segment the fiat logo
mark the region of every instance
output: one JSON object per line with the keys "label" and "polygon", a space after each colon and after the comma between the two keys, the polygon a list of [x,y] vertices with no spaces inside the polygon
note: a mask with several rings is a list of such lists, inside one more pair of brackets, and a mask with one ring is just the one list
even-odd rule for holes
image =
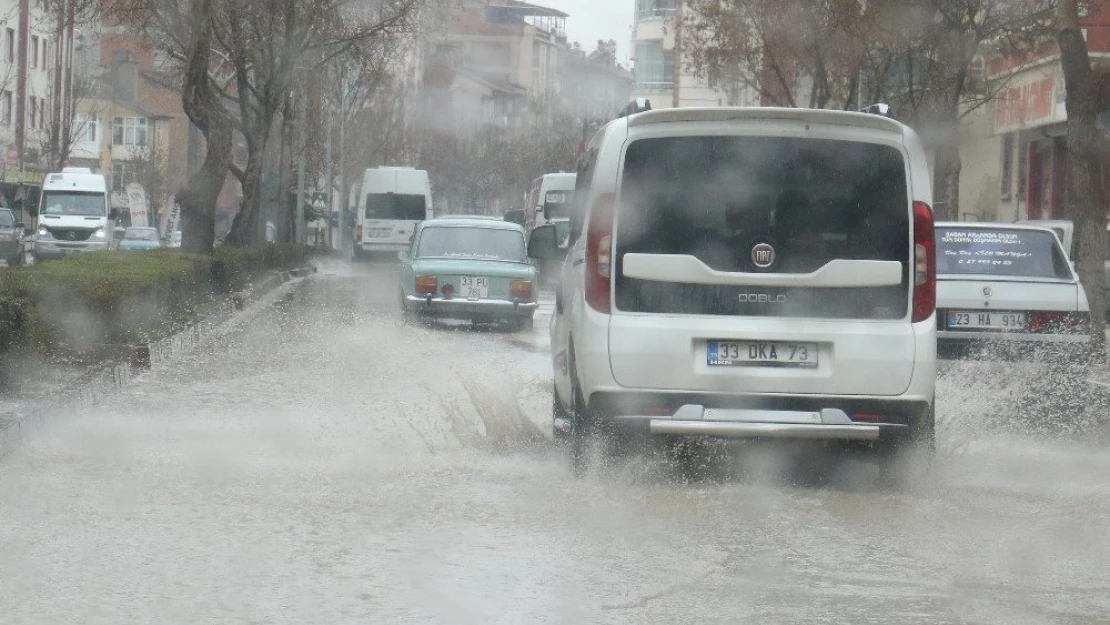
{"label": "fiat logo", "polygon": [[982,295],[986,298],[990,298],[993,294],[993,289],[989,286],[984,286],[982,289]]}
{"label": "fiat logo", "polygon": [[769,243],[761,242],[752,247],[751,254],[751,259],[756,268],[765,269],[770,267],[774,264],[776,257],[775,249]]}

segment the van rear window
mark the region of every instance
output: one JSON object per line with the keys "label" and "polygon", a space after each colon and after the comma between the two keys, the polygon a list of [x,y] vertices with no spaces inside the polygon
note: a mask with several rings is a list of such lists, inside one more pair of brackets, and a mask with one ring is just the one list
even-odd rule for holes
{"label": "van rear window", "polygon": [[381,219],[419,221],[426,219],[426,200],[424,195],[408,194],[369,194],[366,196],[365,213],[365,219]]}
{"label": "van rear window", "polygon": [[[893,147],[860,142],[773,137],[697,136],[637,140],[627,147],[617,220],[617,304],[620,310],[663,313],[860,318],[902,318],[908,304],[909,204],[904,157]],[[849,288],[761,288],[754,298],[750,289],[711,285],[675,284],[626,278],[619,272],[623,255],[629,253],[693,255],[715,270],[731,272],[811,273],[835,259],[899,261],[903,266],[903,283],[893,287]]]}

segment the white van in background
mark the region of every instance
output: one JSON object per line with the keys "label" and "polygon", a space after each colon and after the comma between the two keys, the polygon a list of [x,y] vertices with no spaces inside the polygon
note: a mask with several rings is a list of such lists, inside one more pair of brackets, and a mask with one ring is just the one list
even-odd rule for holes
{"label": "white van in background", "polygon": [[111,221],[110,197],[105,177],[87,168],[68,167],[57,173],[48,174],[43,184],[39,207],[33,253],[35,260],[60,258],[73,253],[112,249],[115,236],[114,225]]}
{"label": "white van in background", "polygon": [[366,170],[358,200],[354,250],[356,254],[378,252],[395,252],[408,248],[416,223],[432,217],[432,202],[430,181],[427,172],[409,167],[379,167]]}
{"label": "white van in background", "polygon": [[535,227],[560,221],[569,221],[571,202],[575,187],[576,173],[550,173],[537,178],[533,183],[529,192],[525,228],[529,234]]}

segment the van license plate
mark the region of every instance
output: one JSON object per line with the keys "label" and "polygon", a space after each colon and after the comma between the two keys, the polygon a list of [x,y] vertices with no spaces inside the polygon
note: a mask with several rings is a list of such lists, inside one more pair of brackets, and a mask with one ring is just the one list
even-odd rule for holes
{"label": "van license plate", "polygon": [[817,343],[745,341],[707,341],[707,361],[709,366],[757,366],[817,368],[819,359],[819,352]]}
{"label": "van license plate", "polygon": [[370,238],[379,239],[387,239],[391,237],[392,232],[392,228],[373,228],[369,230],[369,234]]}

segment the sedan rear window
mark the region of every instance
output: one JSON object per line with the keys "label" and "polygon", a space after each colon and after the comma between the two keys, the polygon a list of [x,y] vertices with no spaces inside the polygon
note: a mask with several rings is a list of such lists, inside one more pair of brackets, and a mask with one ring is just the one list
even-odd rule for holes
{"label": "sedan rear window", "polygon": [[937,274],[960,275],[996,275],[1000,276],[1071,279],[1072,271],[1059,246],[1059,242],[1051,231],[1042,231],[996,228],[937,228]]}
{"label": "sedan rear window", "polygon": [[6,211],[0,211],[0,227],[10,228],[14,226],[14,220],[11,212],[4,210]]}
{"label": "sedan rear window", "polygon": [[457,227],[445,226],[441,227],[427,227],[422,230],[418,244],[416,258],[458,258],[526,262],[524,238],[520,231],[489,228]]}

